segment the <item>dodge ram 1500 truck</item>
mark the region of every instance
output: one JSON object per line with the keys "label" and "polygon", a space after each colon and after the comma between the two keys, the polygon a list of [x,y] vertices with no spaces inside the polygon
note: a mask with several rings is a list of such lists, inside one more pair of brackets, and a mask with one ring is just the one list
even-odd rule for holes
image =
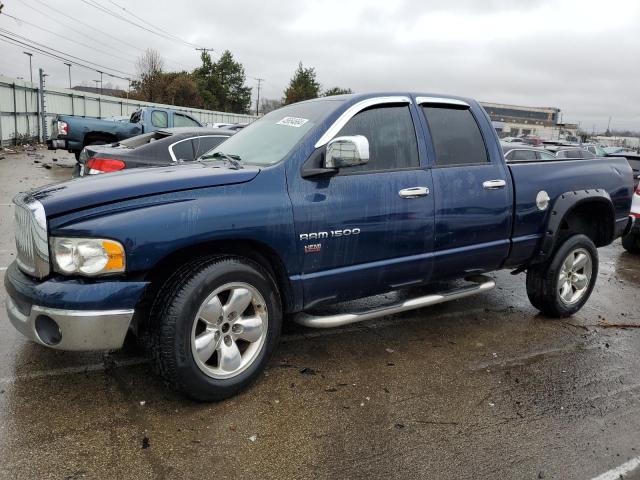
{"label": "dodge ram 1500 truck", "polygon": [[[333,327],[476,294],[494,287],[494,280],[484,274],[503,268],[526,273],[526,288],[531,304],[548,316],[563,317],[578,311],[591,295],[598,271],[598,250],[630,229],[629,212],[633,190],[631,169],[624,158],[531,161],[506,163],[489,117],[476,101],[457,97],[401,93],[338,96],[302,102],[269,113],[190,165],[135,170],[50,185],[15,197],[17,259],[5,272],[9,321],[27,337],[40,344],[66,350],[118,349],[130,331],[143,341],[156,368],[169,386],[197,400],[217,400],[233,395],[258,376],[276,346],[284,316],[309,327]],[[449,279],[450,288],[369,310],[324,314],[314,307]]]}
{"label": "dodge ram 1500 truck", "polygon": [[47,142],[49,149],[64,149],[74,153],[77,160],[83,148],[88,145],[102,145],[112,143],[138,135],[155,131],[161,129],[175,127],[202,127],[201,123],[186,113],[164,108],[152,107],[144,107],[133,112],[128,121],[122,121],[115,119],[101,119],[64,115],[57,115],[52,122],[52,133]]}

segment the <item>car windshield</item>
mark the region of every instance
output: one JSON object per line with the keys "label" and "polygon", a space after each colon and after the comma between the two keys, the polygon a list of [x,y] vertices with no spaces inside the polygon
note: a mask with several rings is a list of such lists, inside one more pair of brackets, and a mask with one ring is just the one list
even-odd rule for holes
{"label": "car windshield", "polygon": [[272,165],[282,160],[303,137],[309,131],[337,107],[336,102],[342,102],[342,99],[324,99],[291,105],[271,112],[243,129],[220,145],[201,156],[199,160],[206,160],[216,153],[224,154],[238,159],[243,163],[258,165]]}
{"label": "car windshield", "polygon": [[171,135],[171,133],[162,131],[157,131],[144,134],[140,135],[126,139],[121,141],[116,145],[132,149],[139,147],[160,139],[165,138]]}

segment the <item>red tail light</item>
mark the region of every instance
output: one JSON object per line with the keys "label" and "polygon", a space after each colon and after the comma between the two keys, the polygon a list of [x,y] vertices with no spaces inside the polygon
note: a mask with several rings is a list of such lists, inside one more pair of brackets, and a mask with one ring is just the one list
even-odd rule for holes
{"label": "red tail light", "polygon": [[89,172],[90,174],[97,173],[104,173],[117,171],[125,168],[125,163],[122,161],[117,159],[99,158],[92,158],[87,161],[86,166],[90,169]]}
{"label": "red tail light", "polygon": [[640,195],[640,183],[636,186],[635,193],[635,194]]}

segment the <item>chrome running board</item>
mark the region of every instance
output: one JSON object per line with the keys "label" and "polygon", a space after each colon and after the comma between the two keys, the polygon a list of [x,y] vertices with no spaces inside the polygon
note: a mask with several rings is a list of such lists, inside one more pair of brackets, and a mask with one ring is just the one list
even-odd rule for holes
{"label": "chrome running board", "polygon": [[295,322],[304,326],[312,328],[330,328],[342,326],[375,318],[407,311],[437,304],[466,297],[490,290],[495,287],[495,282],[492,278],[482,275],[476,275],[464,279],[474,284],[454,289],[447,292],[435,293],[403,301],[403,302],[381,307],[358,313],[346,313],[322,316],[301,312],[294,317]]}

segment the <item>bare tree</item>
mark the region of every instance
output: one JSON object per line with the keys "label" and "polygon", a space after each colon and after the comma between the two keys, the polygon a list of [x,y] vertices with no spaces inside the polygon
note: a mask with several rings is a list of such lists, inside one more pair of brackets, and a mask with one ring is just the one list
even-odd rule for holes
{"label": "bare tree", "polygon": [[138,80],[134,83],[134,87],[140,95],[144,101],[158,101],[162,95],[164,86],[162,71],[163,73],[164,61],[157,50],[149,48],[139,57],[136,64],[138,76]]}

